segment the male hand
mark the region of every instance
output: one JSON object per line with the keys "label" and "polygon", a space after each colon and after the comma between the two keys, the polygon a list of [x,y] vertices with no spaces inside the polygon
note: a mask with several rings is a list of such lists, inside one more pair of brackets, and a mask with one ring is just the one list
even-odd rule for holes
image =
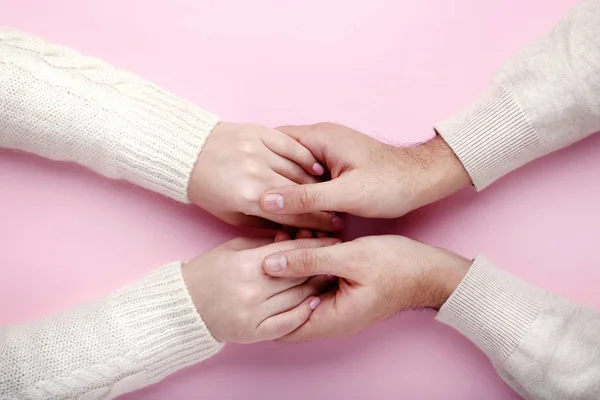
{"label": "male hand", "polygon": [[301,228],[309,228],[321,231],[333,231],[343,228],[343,220],[326,212],[290,213],[278,215],[268,214],[259,207],[260,196],[267,190],[294,185],[319,182],[324,170],[308,149],[282,132],[258,125],[244,124],[235,124],[223,122],[217,125],[210,134],[192,172],[188,193],[191,201],[231,225],[273,228],[281,224]]}
{"label": "male hand", "polygon": [[319,160],[326,165],[331,174],[331,181],[319,183],[304,182],[298,185],[270,190],[263,195],[260,202],[262,210],[273,215],[300,214],[318,211],[332,211],[345,212],[364,217],[389,218],[399,217],[412,210],[450,195],[470,183],[470,179],[461,163],[441,137],[437,137],[427,143],[411,147],[396,147],[382,143],[368,136],[344,126],[331,123],[321,123],[314,125],[277,128],[295,139],[306,148]]}
{"label": "male hand", "polygon": [[264,271],[275,278],[295,278],[319,275],[334,275],[339,277],[339,284],[336,291],[320,295],[321,303],[305,324],[280,340],[286,342],[299,342],[322,338],[340,337],[354,334],[404,309],[418,307],[440,308],[463,279],[471,264],[470,260],[446,250],[426,245],[401,236],[371,236],[327,247],[290,250],[270,255],[263,262]]}

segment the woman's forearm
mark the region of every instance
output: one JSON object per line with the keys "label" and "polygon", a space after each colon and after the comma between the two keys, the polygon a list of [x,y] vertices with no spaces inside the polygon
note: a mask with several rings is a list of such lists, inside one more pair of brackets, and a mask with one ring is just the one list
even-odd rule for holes
{"label": "woman's forearm", "polygon": [[198,314],[182,277],[180,263],[172,263],[153,272],[141,280],[102,299],[49,318],[22,325],[0,328],[0,398],[33,399],[61,398],[110,399],[155,383],[179,369],[206,359],[220,350],[222,345],[214,339]]}
{"label": "woman's forearm", "polygon": [[100,60],[83,56],[68,48],[48,44],[38,38],[14,31],[0,30],[0,147],[22,150],[55,160],[76,162],[110,178],[123,179],[183,202],[188,202],[187,191],[191,172],[206,138],[218,121],[216,117],[186,101],[181,99],[130,73],[120,71]]}

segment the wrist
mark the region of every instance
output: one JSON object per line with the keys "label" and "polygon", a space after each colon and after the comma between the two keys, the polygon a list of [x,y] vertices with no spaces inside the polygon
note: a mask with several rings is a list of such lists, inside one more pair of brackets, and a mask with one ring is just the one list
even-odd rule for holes
{"label": "wrist", "polygon": [[203,178],[203,174],[210,173],[210,165],[206,165],[207,163],[203,161],[207,152],[210,152],[211,145],[210,144],[215,134],[222,130],[227,129],[229,124],[223,121],[218,121],[209,132],[202,148],[198,154],[193,169],[192,169],[187,189],[190,202],[204,209],[204,199],[203,195],[206,195],[204,188],[202,184]]}
{"label": "wrist", "polygon": [[432,140],[412,148],[404,149],[417,165],[415,171],[418,190],[417,196],[418,200],[415,208],[438,201],[455,193],[467,186],[471,185],[471,180],[462,163],[450,147],[441,136],[436,136]]}
{"label": "wrist", "polygon": [[443,249],[438,249],[440,251],[433,267],[433,271],[431,275],[429,303],[427,306],[437,309],[441,308],[458,287],[467,274],[473,263],[473,261],[459,255]]}

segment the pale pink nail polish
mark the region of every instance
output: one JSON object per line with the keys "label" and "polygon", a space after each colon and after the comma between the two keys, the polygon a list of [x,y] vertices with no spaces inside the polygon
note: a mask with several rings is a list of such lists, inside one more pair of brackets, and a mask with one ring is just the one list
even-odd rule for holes
{"label": "pale pink nail polish", "polygon": [[310,306],[311,310],[315,310],[319,305],[321,302],[320,298],[317,297],[313,299],[309,302],[309,308]]}
{"label": "pale pink nail polish", "polygon": [[324,168],[321,164],[317,163],[314,163],[312,167],[313,172],[317,175],[319,176],[323,174],[324,174]]}
{"label": "pale pink nail polish", "polygon": [[283,270],[284,270],[287,265],[287,260],[285,256],[283,255],[270,255],[265,258],[265,263],[266,269],[270,272],[279,272]]}
{"label": "pale pink nail polish", "polygon": [[345,228],[345,224],[343,220],[337,216],[332,219],[332,226],[334,230],[342,230]]}
{"label": "pale pink nail polish", "polygon": [[275,211],[279,211],[283,210],[284,206],[284,200],[282,195],[278,194],[269,194],[265,196],[264,203],[265,210],[270,212]]}

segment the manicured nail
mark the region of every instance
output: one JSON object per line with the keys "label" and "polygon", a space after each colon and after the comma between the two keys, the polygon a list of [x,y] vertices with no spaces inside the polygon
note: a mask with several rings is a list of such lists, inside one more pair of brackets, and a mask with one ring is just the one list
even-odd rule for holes
{"label": "manicured nail", "polygon": [[321,302],[320,298],[317,297],[313,299],[309,302],[309,308],[310,306],[311,310],[315,310],[319,305]]}
{"label": "manicured nail", "polygon": [[268,271],[273,272],[279,272],[285,269],[285,268],[287,264],[287,260],[285,256],[283,255],[270,255],[265,258],[265,264]]}
{"label": "manicured nail", "polygon": [[340,218],[336,216],[337,217],[333,217],[332,222],[332,226],[334,229],[335,230],[342,230],[345,228],[345,224],[343,220]]}
{"label": "manicured nail", "polygon": [[265,209],[268,211],[279,211],[283,210],[284,206],[284,200],[282,195],[278,194],[269,194],[265,196],[264,203]]}
{"label": "manicured nail", "polygon": [[312,167],[313,172],[319,176],[323,174],[324,174],[324,168],[321,164],[317,163],[314,163]]}

